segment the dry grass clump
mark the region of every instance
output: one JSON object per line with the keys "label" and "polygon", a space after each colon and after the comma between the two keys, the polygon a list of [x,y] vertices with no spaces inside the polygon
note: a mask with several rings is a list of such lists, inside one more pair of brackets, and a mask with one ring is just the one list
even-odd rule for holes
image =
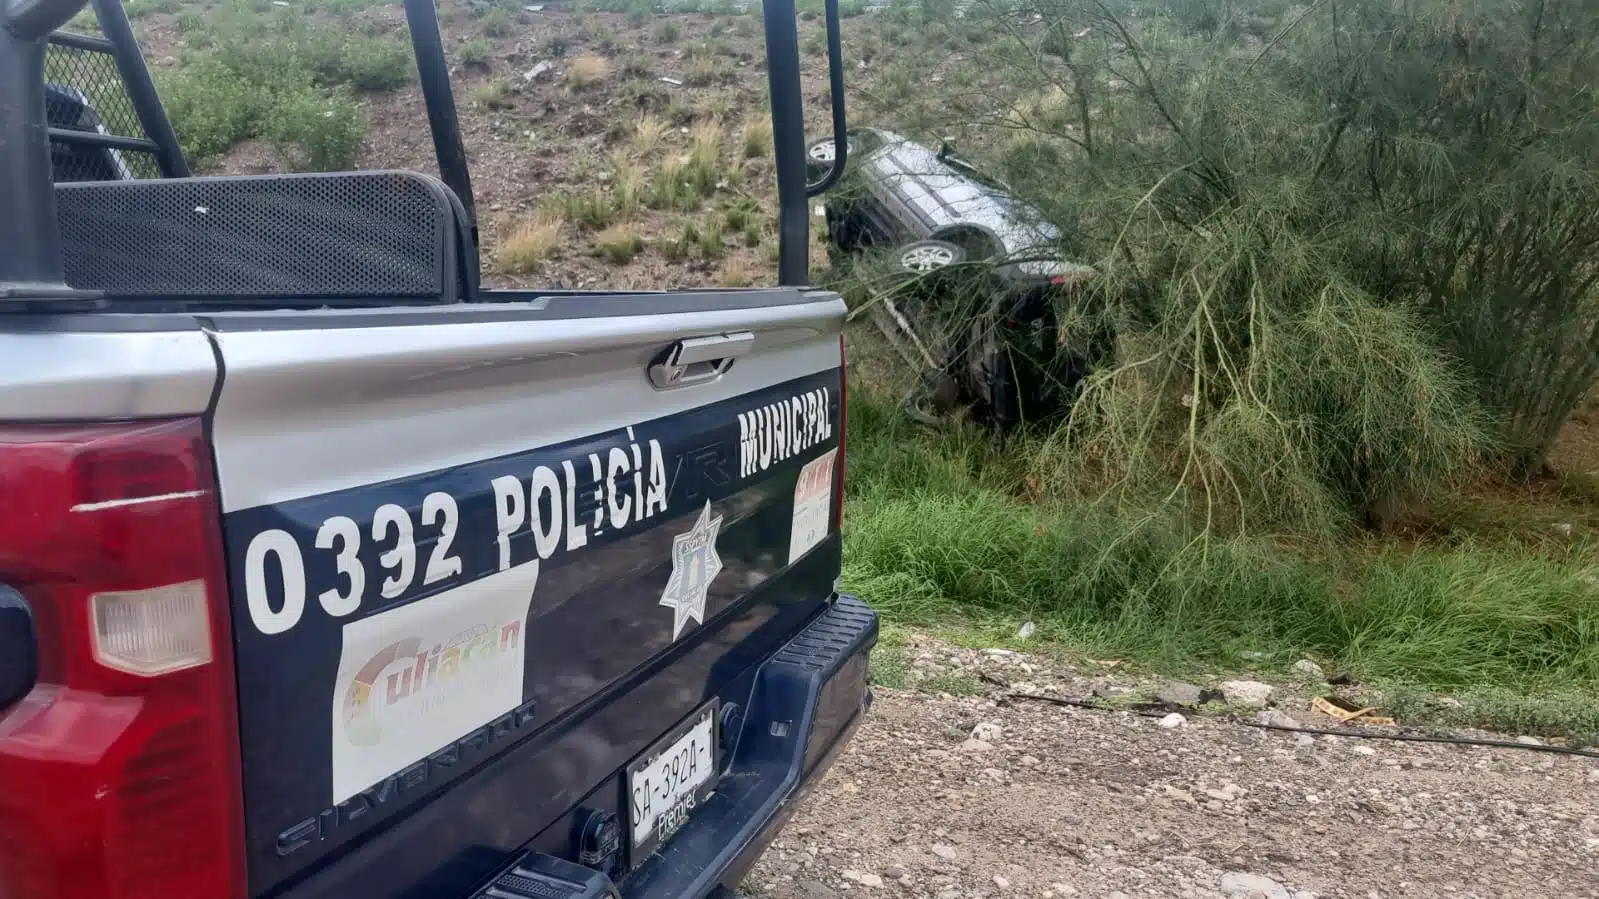
{"label": "dry grass clump", "polygon": [[605,57],[594,55],[584,55],[573,60],[568,68],[567,77],[568,85],[575,90],[586,90],[606,80],[611,75],[611,64]]}
{"label": "dry grass clump", "polygon": [[544,212],[519,220],[499,246],[496,253],[496,260],[499,270],[507,274],[522,274],[534,270],[539,263],[548,258],[561,246],[563,223],[561,219],[551,214]]}

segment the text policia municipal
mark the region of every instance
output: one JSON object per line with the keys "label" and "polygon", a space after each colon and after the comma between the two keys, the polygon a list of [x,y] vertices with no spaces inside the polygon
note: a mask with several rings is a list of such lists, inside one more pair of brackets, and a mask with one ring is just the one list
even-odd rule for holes
{"label": "text policia municipal", "polygon": [[737,415],[740,431],[740,478],[757,474],[832,438],[832,417],[829,413],[829,390],[823,387]]}

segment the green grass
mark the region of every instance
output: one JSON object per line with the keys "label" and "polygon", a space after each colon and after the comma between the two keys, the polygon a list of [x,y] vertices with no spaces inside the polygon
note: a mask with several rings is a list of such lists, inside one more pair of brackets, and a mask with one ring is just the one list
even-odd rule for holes
{"label": "green grass", "polygon": [[1531,734],[1568,737],[1571,745],[1588,746],[1599,744],[1599,701],[1589,692],[1557,688],[1532,692],[1495,686],[1473,687],[1447,697],[1406,683],[1386,683],[1370,695],[1362,697],[1362,703],[1380,706],[1383,712],[1408,725],[1449,729],[1462,727],[1479,728],[1507,734]]}
{"label": "green grass", "polygon": [[559,207],[565,219],[583,228],[596,231],[604,230],[616,220],[617,212],[615,200],[611,192],[601,185],[596,185],[589,190],[568,194],[558,197]]}
{"label": "green grass", "polygon": [[970,674],[946,672],[932,676],[917,682],[916,688],[924,692],[935,693],[946,693],[956,696],[975,696],[984,692],[983,684],[979,679]]}
{"label": "green grass", "polygon": [[1574,550],[1554,559],[1472,544],[1424,549],[1346,549],[1307,558],[1265,541],[1196,535],[1171,524],[1171,517],[1070,503],[1024,501],[1028,446],[1019,439],[1002,453],[986,438],[959,426],[935,434],[908,422],[892,403],[858,388],[850,394],[845,582],[894,621],[1011,635],[1023,619],[1037,622],[1037,640],[1067,643],[1096,658],[1131,658],[1157,667],[1236,666],[1251,652],[1286,662],[1303,655],[1329,660],[1363,681],[1381,679],[1445,688],[1560,689],[1591,693],[1599,682],[1599,550]]}

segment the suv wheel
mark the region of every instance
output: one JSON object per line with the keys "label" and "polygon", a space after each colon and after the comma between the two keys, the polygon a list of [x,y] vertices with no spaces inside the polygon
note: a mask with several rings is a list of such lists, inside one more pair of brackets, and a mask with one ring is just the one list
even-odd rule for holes
{"label": "suv wheel", "polygon": [[898,269],[904,272],[917,275],[925,275],[964,261],[968,255],[963,248],[945,240],[918,240],[895,250],[895,264]]}
{"label": "suv wheel", "polygon": [[[829,137],[814,141],[806,147],[807,180],[814,183],[827,175],[831,170],[837,154],[833,138]],[[847,147],[852,157],[857,148],[852,140]]]}

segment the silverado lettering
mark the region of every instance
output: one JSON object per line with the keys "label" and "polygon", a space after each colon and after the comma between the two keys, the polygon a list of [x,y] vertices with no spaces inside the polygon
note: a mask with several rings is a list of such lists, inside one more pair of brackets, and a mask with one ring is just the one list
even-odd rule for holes
{"label": "silverado lettering", "polygon": [[492,743],[512,737],[534,719],[536,703],[530,702],[478,729],[345,801],[330,807],[285,829],[278,835],[276,843],[278,856],[287,856],[314,842],[328,839],[334,832],[363,820],[401,793],[412,792],[428,783],[437,771],[460,765],[464,760],[470,763],[472,754],[488,748]]}

